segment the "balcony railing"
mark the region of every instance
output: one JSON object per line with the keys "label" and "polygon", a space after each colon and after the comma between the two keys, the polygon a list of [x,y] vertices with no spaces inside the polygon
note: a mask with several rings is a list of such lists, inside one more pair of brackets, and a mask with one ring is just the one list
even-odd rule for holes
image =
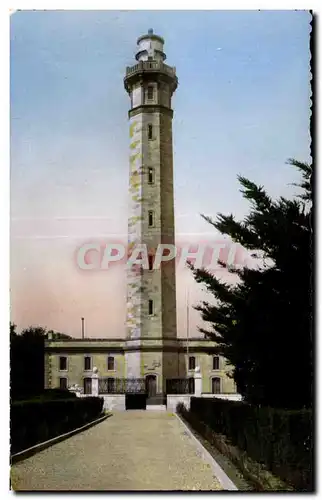
{"label": "balcony railing", "polygon": [[126,77],[128,77],[138,72],[147,71],[155,71],[162,72],[169,75],[170,76],[175,77],[176,75],[176,69],[175,67],[171,67],[167,65],[160,61],[140,61],[139,63],[133,66],[129,67],[126,68]]}

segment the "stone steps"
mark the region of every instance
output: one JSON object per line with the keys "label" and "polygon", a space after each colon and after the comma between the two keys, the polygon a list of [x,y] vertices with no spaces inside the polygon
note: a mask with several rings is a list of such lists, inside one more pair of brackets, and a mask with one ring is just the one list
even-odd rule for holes
{"label": "stone steps", "polygon": [[149,411],[166,411],[166,405],[158,405],[154,404],[152,405],[146,405],[146,410]]}

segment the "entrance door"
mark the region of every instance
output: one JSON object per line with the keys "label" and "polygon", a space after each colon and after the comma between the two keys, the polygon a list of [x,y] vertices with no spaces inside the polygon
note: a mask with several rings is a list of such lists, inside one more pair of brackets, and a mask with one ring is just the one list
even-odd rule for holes
{"label": "entrance door", "polygon": [[146,387],[147,397],[150,398],[155,396],[156,394],[156,376],[154,375],[148,375],[146,378]]}
{"label": "entrance door", "polygon": [[219,394],[221,391],[220,382],[220,378],[216,377],[214,378],[212,378],[212,393],[215,394]]}

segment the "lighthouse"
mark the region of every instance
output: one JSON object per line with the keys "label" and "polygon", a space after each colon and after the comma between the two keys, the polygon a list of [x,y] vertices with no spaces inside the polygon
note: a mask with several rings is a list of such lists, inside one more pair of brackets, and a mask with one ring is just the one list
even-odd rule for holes
{"label": "lighthouse", "polygon": [[[128,236],[129,258],[127,262],[127,309],[125,321],[126,335],[121,337],[70,339],[49,339],[45,341],[45,383],[47,388],[83,387],[84,395],[103,395],[105,408],[122,410],[143,408],[175,411],[178,396],[184,396],[184,402],[188,394],[214,393],[233,394],[233,399],[239,398],[233,381],[228,375],[232,368],[217,354],[215,341],[190,335],[185,339],[177,338],[176,303],[176,271],[174,258],[163,252],[165,262],[158,266],[156,251],[163,247],[175,249],[174,202],[173,177],[172,97],[178,85],[175,67],[165,64],[164,39],[150,30],[137,40],[137,49],[133,65],[125,69],[124,85],[129,97],[129,203]],[[141,246],[142,250],[138,265],[132,266],[134,251]],[[187,333],[189,316],[187,303]]]}
{"label": "lighthouse", "polygon": [[146,367],[152,367],[151,376],[155,376],[156,392],[164,392],[163,382],[166,378],[178,376],[178,357],[176,343],[177,334],[176,319],[176,298],[175,259],[170,260],[154,270],[154,258],[156,250],[161,245],[175,245],[173,176],[172,97],[178,84],[175,68],[165,64],[164,39],[150,29],[148,33],[138,38],[134,65],[126,68],[124,85],[130,99],[129,120],[129,140],[130,138],[128,245],[130,251],[138,245],[147,245],[149,268],[144,270],[141,266],[132,266],[127,269],[127,316],[126,320],[127,338],[126,374],[127,378],[147,376]]}

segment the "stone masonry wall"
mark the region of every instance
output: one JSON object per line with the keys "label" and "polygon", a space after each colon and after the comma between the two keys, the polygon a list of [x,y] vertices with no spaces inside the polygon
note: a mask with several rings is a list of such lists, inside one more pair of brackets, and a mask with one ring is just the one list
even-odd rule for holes
{"label": "stone masonry wall", "polygon": [[[49,388],[59,387],[59,377],[66,377],[68,386],[77,384],[83,388],[83,379],[92,377],[92,369],[87,371],[84,370],[84,354],[79,353],[75,354],[70,354],[62,351],[60,354],[54,354],[50,356],[51,360],[51,368],[50,377],[47,384]],[[122,378],[125,376],[124,355],[122,354],[110,354],[114,356],[115,364],[115,370],[107,370],[107,359],[108,353],[91,353],[93,354],[87,353],[91,355],[92,361],[92,367],[96,366],[98,368],[100,377]],[[59,371],[59,356],[67,356],[67,371]]]}
{"label": "stone masonry wall", "polygon": [[[175,241],[174,214],[173,168],[172,133],[172,118],[167,114],[160,114],[160,174],[161,206],[161,243],[168,244],[174,245]],[[176,338],[177,333],[176,314],[176,288],[175,259],[162,264],[162,306],[163,328],[163,335],[169,337]]]}

